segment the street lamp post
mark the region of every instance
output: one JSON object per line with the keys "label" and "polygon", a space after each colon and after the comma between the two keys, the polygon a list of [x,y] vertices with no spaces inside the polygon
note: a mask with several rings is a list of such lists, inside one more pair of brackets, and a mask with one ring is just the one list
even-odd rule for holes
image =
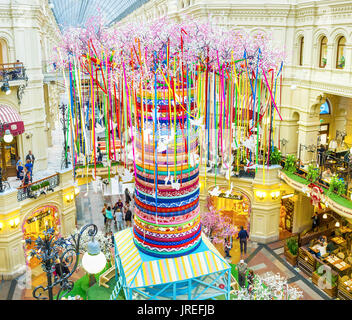
{"label": "street lamp post", "polygon": [[67,170],[68,166],[68,157],[66,154],[67,147],[66,138],[67,129],[66,122],[66,117],[67,105],[63,103],[59,106],[59,110],[60,109],[62,113],[62,117],[60,120],[62,124],[64,140],[64,150],[63,155],[65,158],[65,167]]}
{"label": "street lamp post", "polygon": [[[59,284],[61,287],[55,299],[60,300],[62,291],[66,291],[62,297],[68,294],[73,288],[74,283],[70,278],[77,268],[81,251],[80,242],[83,234],[87,229],[88,235],[93,238],[88,244],[88,251],[84,255],[82,261],[83,268],[89,272],[89,270],[95,273],[99,272],[106,266],[106,260],[105,256],[100,250],[100,246],[94,238],[98,230],[97,226],[93,224],[88,224],[82,228],[78,234],[71,235],[69,239],[60,238],[55,240],[54,229],[50,228],[44,231],[44,238],[39,237],[35,242],[35,248],[30,252],[29,259],[36,257],[41,263],[43,269],[47,276],[47,286],[37,286],[32,293],[34,298],[42,300],[47,299],[47,297],[42,297],[43,292],[48,291],[49,300],[53,300],[53,288]],[[53,275],[56,265],[59,265],[60,274],[53,279]],[[27,245],[32,243],[32,239],[26,239]],[[91,252],[91,247],[94,247],[94,252]],[[71,271],[68,269],[73,265]],[[68,270],[65,274],[64,270]],[[89,261],[87,262],[87,256]]]}

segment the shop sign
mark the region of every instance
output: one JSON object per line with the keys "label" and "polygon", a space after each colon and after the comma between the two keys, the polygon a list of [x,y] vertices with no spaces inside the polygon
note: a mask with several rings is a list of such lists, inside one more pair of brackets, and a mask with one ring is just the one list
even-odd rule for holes
{"label": "shop sign", "polygon": [[27,223],[30,224],[38,220],[40,220],[51,214],[51,211],[49,210],[47,211],[42,212],[35,216],[31,218],[27,219]]}

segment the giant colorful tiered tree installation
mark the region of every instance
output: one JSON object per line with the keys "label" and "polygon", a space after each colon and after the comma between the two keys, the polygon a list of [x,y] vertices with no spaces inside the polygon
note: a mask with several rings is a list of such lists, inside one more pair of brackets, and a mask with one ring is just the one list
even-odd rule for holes
{"label": "giant colorful tiered tree installation", "polygon": [[62,70],[69,99],[69,112],[66,120],[71,130],[66,138],[72,146],[73,164],[93,165],[93,177],[96,177],[98,136],[104,133],[107,162],[109,173],[113,162],[119,161],[126,165],[133,164],[135,181],[135,213],[133,230],[125,230],[115,235],[116,257],[121,281],[127,298],[181,298],[198,299],[225,295],[229,299],[230,267],[202,235],[199,207],[199,173],[204,174],[205,180],[209,167],[215,168],[215,184],[218,172],[225,175],[229,183],[233,164],[245,163],[258,169],[258,164],[269,165],[270,154],[279,141],[274,122],[281,118],[279,107],[283,53],[274,47],[269,37],[261,32],[251,36],[243,31],[224,30],[214,26],[209,22],[200,22],[189,19],[179,22],[162,19],[149,23],[141,23],[107,29],[97,17],[83,29],[69,29],[64,36],[62,45],[57,48],[53,64]]}

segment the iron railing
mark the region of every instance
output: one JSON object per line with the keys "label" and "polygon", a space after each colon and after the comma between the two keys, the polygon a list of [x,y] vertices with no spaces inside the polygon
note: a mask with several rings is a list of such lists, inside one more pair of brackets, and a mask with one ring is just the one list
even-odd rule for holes
{"label": "iron railing", "polygon": [[60,182],[59,178],[59,174],[58,173],[56,174],[48,177],[34,182],[22,187],[18,188],[18,190],[17,197],[18,201],[22,201],[28,198],[35,198],[35,199],[41,195],[42,194],[46,194],[51,191],[54,192],[54,188],[58,186]]}
{"label": "iron railing", "polygon": [[21,80],[25,80],[27,79],[26,70],[22,62],[16,62],[12,63],[8,63],[0,64],[0,81],[10,81]]}

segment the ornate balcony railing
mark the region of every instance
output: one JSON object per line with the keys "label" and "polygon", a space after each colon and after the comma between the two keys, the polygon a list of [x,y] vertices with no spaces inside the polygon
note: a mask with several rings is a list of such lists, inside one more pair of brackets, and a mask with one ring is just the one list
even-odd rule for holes
{"label": "ornate balcony railing", "polygon": [[10,63],[0,64],[0,80],[1,82],[5,81],[26,80],[27,80],[26,70],[22,62],[13,62],[15,63]]}
{"label": "ornate balcony railing", "polygon": [[54,192],[54,188],[58,186],[60,182],[59,175],[58,173],[56,174],[48,177],[34,182],[22,187],[18,188],[18,190],[17,197],[18,201],[22,201],[28,198],[34,198],[34,199],[38,198],[41,194],[46,194],[51,191],[52,192]]}

